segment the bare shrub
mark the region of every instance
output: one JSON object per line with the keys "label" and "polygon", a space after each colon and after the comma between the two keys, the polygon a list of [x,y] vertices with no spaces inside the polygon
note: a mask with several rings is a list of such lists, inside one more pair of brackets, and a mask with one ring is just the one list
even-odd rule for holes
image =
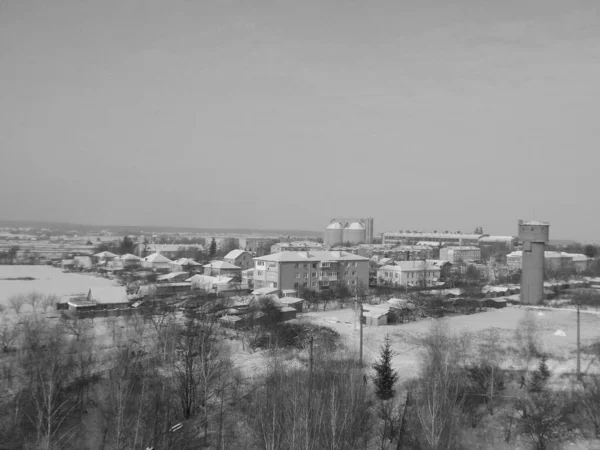
{"label": "bare shrub", "polygon": [[594,434],[596,438],[600,439],[600,376],[596,375],[588,375],[583,381],[583,392],[580,392],[578,396],[579,404],[584,417],[590,422],[594,430]]}
{"label": "bare shrub", "polygon": [[519,321],[515,333],[515,339],[517,356],[523,364],[526,370],[528,370],[531,360],[542,355],[541,348],[541,341],[539,329],[532,311],[527,310],[524,318]]}
{"label": "bare shrub", "polygon": [[520,401],[517,407],[520,416],[519,420],[522,432],[526,437],[534,446],[536,450],[546,450],[550,442],[559,440],[561,436],[561,429],[565,416],[565,402],[563,396],[556,392],[543,391],[538,393],[532,393],[526,398]]}
{"label": "bare shrub", "polygon": [[23,306],[26,302],[26,297],[22,294],[16,294],[9,297],[8,300],[12,308],[15,312],[15,313],[20,314],[20,312]]}

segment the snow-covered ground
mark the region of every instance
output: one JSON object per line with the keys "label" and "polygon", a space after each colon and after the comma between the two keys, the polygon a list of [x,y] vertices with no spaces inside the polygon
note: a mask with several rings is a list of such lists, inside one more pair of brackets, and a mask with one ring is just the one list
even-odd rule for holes
{"label": "snow-covered ground", "polygon": [[[90,287],[101,287],[115,285],[114,281],[92,275],[72,273],[63,273],[61,269],[50,266],[34,265],[0,265],[0,305],[9,306],[8,299],[11,296],[17,294],[24,294],[33,291],[46,295],[54,294],[60,296],[72,294],[86,293]],[[23,278],[28,277],[34,278],[34,280],[7,280],[7,278]],[[24,312],[29,309],[29,305],[23,307]]]}
{"label": "snow-covered ground", "polygon": [[[447,322],[452,331],[472,333],[474,340],[491,329],[496,330],[500,347],[504,349],[515,346],[515,332],[520,321],[529,314],[537,324],[542,351],[550,354],[549,367],[555,374],[574,373],[576,368],[576,312],[571,310],[533,309],[522,307],[508,307],[503,309],[487,311],[470,315],[462,315],[439,319]],[[390,337],[396,355],[393,360],[394,367],[398,370],[402,382],[418,375],[421,349],[418,341],[428,333],[433,319],[421,319],[410,323],[363,328],[364,359],[367,364],[372,362],[378,357],[380,349],[386,335]],[[359,339],[359,330],[356,324],[354,310],[348,309],[303,313],[301,320],[306,320],[333,328],[341,334],[342,340],[349,350],[358,353]],[[600,339],[600,315],[581,313],[581,347],[585,347]],[[598,371],[597,363],[590,355],[582,353],[582,370]],[[506,368],[523,369],[522,362],[508,357],[505,363]],[[535,366],[538,361],[531,361]]]}

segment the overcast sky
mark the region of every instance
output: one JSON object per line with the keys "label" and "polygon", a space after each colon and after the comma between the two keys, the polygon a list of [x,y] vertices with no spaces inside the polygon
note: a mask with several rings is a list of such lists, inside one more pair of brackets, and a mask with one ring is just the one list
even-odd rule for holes
{"label": "overcast sky", "polygon": [[598,168],[600,161],[600,8],[598,0],[452,0],[2,0],[0,4],[0,214],[4,219],[28,219],[103,224],[322,229],[334,216],[373,216],[377,232],[404,229],[472,231],[478,224],[491,234],[516,234],[518,217],[551,221],[551,238],[598,239]]}

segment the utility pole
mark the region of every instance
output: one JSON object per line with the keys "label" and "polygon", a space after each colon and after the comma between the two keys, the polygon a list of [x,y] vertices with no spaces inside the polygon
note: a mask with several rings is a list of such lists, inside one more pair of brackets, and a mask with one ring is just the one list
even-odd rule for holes
{"label": "utility pole", "polygon": [[580,352],[580,299],[577,299],[577,372],[577,380],[581,382],[581,373]]}
{"label": "utility pole", "polygon": [[362,302],[359,302],[359,328],[360,332],[359,351],[359,364],[362,369],[363,363],[363,326],[362,322],[363,316],[363,307]]}

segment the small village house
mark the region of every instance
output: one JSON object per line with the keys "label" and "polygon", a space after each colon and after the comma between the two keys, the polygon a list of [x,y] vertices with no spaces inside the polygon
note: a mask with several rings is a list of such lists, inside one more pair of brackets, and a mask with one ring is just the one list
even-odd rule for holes
{"label": "small village house", "polygon": [[233,250],[226,255],[223,259],[226,262],[234,266],[240,267],[243,271],[254,267],[254,261],[252,255],[247,251],[237,249],[239,250]]}
{"label": "small village house", "polygon": [[141,258],[135,255],[131,254],[125,254],[120,257],[120,259],[123,264],[124,268],[130,269],[132,268],[136,268],[141,266]]}
{"label": "small village house", "polygon": [[171,260],[159,253],[154,253],[142,259],[142,267],[155,270],[169,270],[170,266]]}
{"label": "small village house", "polygon": [[127,308],[129,305],[129,301],[127,296],[125,286],[111,286],[109,287],[95,288],[90,288],[87,295],[87,301],[96,305],[96,309],[114,309]]}
{"label": "small village house", "polygon": [[211,276],[221,276],[230,277],[241,282],[242,276],[241,277],[242,268],[230,263],[223,261],[213,261],[208,264],[204,265],[204,274]]}

